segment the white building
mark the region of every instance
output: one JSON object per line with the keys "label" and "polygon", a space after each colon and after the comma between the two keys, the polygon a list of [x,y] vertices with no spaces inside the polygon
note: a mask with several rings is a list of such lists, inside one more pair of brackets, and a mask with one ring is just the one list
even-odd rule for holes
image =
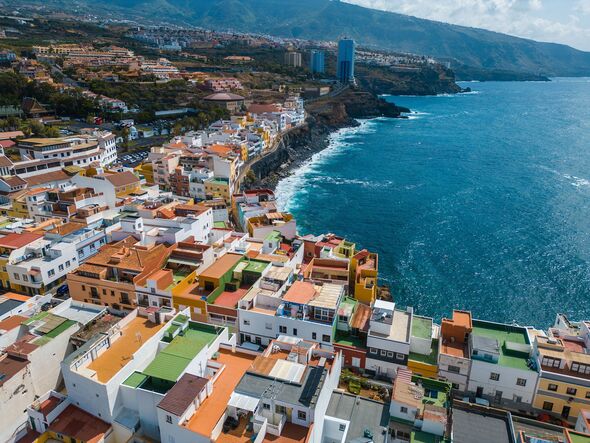
{"label": "white building", "polygon": [[344,288],[340,285],[330,284],[316,285],[310,282],[296,281],[289,286],[292,276],[290,268],[286,267],[282,269],[273,266],[260,280],[240,301],[238,305],[238,311],[240,338],[240,342],[250,342],[264,346],[280,335],[290,335],[321,344],[322,348],[331,349],[334,337],[334,325],[337,320],[336,313],[344,296]]}
{"label": "white building", "polygon": [[471,368],[467,388],[470,393],[475,393],[476,397],[483,397],[489,400],[493,405],[516,408],[523,405],[531,405],[535,394],[538,377],[537,371],[533,370],[529,361],[532,350],[531,342],[526,328],[478,320],[473,320],[473,330],[469,338],[469,348],[471,356]]}
{"label": "white building", "polygon": [[376,300],[373,307],[367,339],[367,346],[368,350],[365,369],[374,373],[378,376],[386,377],[390,379],[395,378],[398,368],[407,366],[410,349],[413,314],[413,309],[409,306],[406,311],[396,310],[395,303],[380,300]]}

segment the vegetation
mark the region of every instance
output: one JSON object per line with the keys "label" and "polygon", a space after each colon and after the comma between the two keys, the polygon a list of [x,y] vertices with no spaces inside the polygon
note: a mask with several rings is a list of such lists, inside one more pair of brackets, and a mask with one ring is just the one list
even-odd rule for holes
{"label": "vegetation", "polygon": [[23,98],[28,97],[34,98],[41,103],[46,105],[60,115],[85,118],[90,113],[97,110],[97,104],[82,95],[77,90],[70,93],[61,93],[49,84],[30,81],[20,75],[13,72],[2,72],[0,75],[0,106],[13,105],[20,105]]}
{"label": "vegetation", "polygon": [[[212,29],[231,29],[247,32],[262,32],[279,36],[321,40],[336,40],[346,33],[364,45],[402,52],[430,55],[473,67],[535,73],[551,76],[566,76],[587,75],[590,70],[590,54],[566,46],[532,41],[488,31],[436,22],[384,11],[374,10],[347,3],[328,0],[302,0],[287,3],[279,0],[234,0],[230,9],[223,0],[188,0],[181,2],[170,0],[149,0],[141,3],[141,8],[137,8],[137,2],[128,0],[110,0],[105,2],[75,1],[77,10],[96,14],[103,12],[127,18],[140,16],[144,18],[160,20],[164,15],[169,22],[186,23]],[[74,0],[53,0],[53,4],[61,6],[62,10],[71,10]],[[46,0],[30,0],[34,3],[46,5]]]}
{"label": "vegetation", "polygon": [[60,133],[58,128],[53,126],[46,126],[37,120],[31,119],[23,119],[16,117],[9,117],[5,119],[0,119],[0,131],[10,131],[21,130],[26,136],[55,137],[59,137]]}

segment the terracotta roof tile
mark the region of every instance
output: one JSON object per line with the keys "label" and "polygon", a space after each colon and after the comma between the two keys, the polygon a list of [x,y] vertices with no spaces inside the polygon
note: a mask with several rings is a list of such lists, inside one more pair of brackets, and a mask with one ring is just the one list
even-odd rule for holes
{"label": "terracotta roof tile", "polygon": [[177,416],[181,416],[189,406],[206,386],[208,382],[207,378],[200,377],[187,373],[185,373],[168,392],[158,405],[158,407]]}

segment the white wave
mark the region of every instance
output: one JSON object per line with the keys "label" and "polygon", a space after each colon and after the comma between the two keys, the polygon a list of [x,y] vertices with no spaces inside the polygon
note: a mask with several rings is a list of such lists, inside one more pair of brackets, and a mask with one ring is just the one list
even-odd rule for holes
{"label": "white wave", "polygon": [[477,90],[473,90],[468,92],[463,92],[457,95],[463,96],[468,95],[477,95],[481,94],[481,91]]}
{"label": "white wave", "polygon": [[562,175],[568,180],[569,180],[571,185],[577,188],[590,186],[590,180],[567,174]]}
{"label": "white wave", "polygon": [[343,128],[333,133],[329,136],[329,144],[327,148],[315,154],[290,175],[278,182],[275,191],[277,202],[277,206],[280,210],[287,211],[291,210],[296,202],[296,198],[298,194],[305,190],[305,184],[309,182],[309,176],[331,158],[342,153],[355,148],[355,144],[347,142],[348,139],[360,134],[366,134],[377,131],[371,128],[375,119],[363,119],[358,121],[360,126]]}

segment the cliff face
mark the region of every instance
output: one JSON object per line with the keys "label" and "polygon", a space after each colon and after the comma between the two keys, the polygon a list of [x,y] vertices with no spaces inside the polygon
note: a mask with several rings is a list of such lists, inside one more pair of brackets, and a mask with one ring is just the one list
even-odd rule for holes
{"label": "cliff face", "polygon": [[447,93],[451,94],[463,91],[455,82],[455,76],[452,70],[447,69],[440,65],[429,65],[418,69],[401,70],[397,71],[389,68],[377,67],[360,67],[357,79],[360,86],[377,95],[383,94],[398,95],[434,95]]}
{"label": "cliff face", "polygon": [[385,117],[398,118],[405,112],[410,112],[409,109],[400,107],[380,99],[366,91],[351,88],[334,97],[324,97],[306,105],[308,116],[305,124],[285,134],[275,151],[262,158],[250,167],[256,178],[244,184],[246,188],[266,187],[274,189],[280,179],[289,175],[291,171],[299,166],[314,154],[328,147],[330,133],[344,127],[351,127],[359,125],[356,119],[364,118]]}

